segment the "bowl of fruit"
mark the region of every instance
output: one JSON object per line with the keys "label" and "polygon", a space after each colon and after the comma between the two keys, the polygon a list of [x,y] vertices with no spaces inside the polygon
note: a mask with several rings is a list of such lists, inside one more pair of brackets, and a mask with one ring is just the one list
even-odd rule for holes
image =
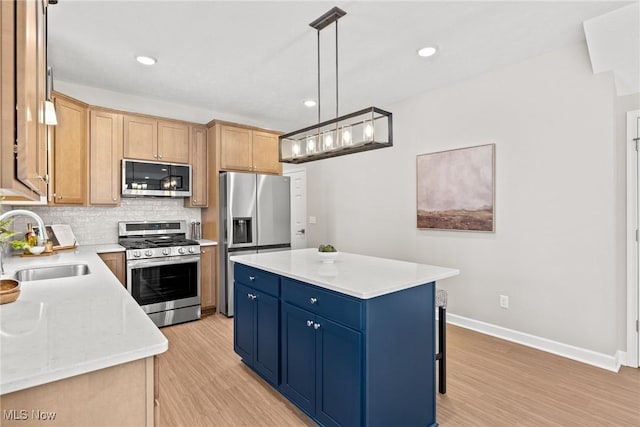
{"label": "bowl of fruit", "polygon": [[318,253],[322,262],[325,263],[332,263],[336,260],[338,256],[338,252],[334,246],[329,244],[321,244],[318,248]]}

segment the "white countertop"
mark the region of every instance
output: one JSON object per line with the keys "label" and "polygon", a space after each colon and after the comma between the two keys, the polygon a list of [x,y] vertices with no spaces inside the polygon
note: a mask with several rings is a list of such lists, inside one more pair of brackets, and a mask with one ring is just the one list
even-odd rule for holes
{"label": "white countertop", "polygon": [[0,305],[0,395],[155,355],[167,351],[168,343],[166,338],[128,293],[98,256],[96,251],[106,245],[93,246],[81,246],[74,250],[60,251],[51,256],[32,257],[28,258],[5,256],[5,274],[1,278],[10,278],[15,270],[25,267],[84,263],[89,266],[90,274],[81,276],[21,283],[21,294],[16,302]]}
{"label": "white countertop", "polygon": [[232,261],[254,267],[362,299],[368,299],[454,276],[459,274],[459,270],[450,268],[347,253],[339,253],[334,263],[323,263],[316,248],[232,256]]}

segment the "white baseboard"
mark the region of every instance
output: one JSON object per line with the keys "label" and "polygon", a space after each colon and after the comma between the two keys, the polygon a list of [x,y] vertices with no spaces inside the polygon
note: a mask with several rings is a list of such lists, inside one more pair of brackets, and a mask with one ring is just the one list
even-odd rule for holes
{"label": "white baseboard", "polygon": [[626,365],[626,353],[618,350],[615,355],[608,355],[539,337],[487,323],[452,314],[447,312],[447,323],[516,343],[564,357],[598,367],[609,371],[618,372],[621,365]]}

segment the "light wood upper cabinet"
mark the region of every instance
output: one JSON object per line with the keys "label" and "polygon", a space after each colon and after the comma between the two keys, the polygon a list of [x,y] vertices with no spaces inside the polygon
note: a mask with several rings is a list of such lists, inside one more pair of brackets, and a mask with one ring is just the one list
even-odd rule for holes
{"label": "light wood upper cabinet", "polygon": [[53,198],[51,202],[55,205],[81,205],[86,204],[87,186],[88,177],[87,173],[88,121],[88,106],[81,102],[55,93],[53,97],[58,123],[54,128],[52,157],[53,171],[52,169]]}
{"label": "light wood upper cabinet", "polygon": [[254,170],[262,173],[277,174],[281,174],[282,170],[282,166],[278,160],[279,156],[278,141],[278,135],[260,131],[253,131],[253,162]]}
{"label": "light wood upper cabinet", "polygon": [[190,133],[189,162],[192,167],[192,196],[185,199],[185,207],[208,207],[208,188],[209,184],[208,173],[207,133],[207,128],[203,126],[190,126]]}
{"label": "light wood upper cabinet", "polygon": [[176,163],[189,163],[189,127],[187,124],[170,121],[158,121],[158,145],[157,154],[160,161]]}
{"label": "light wood upper cabinet", "polygon": [[220,151],[220,170],[241,170],[252,171],[253,167],[252,156],[252,131],[249,129],[222,125],[220,129],[221,138],[219,143]]}
{"label": "light wood upper cabinet", "polygon": [[157,161],[175,163],[189,163],[189,126],[185,123],[161,120],[151,117],[126,114],[123,119],[124,127],[124,158]]}
{"label": "light wood upper cabinet", "polygon": [[148,160],[158,160],[157,143],[158,139],[157,124],[157,120],[147,117],[132,115],[124,115],[123,121],[124,125],[124,158]]}
{"label": "light wood upper cabinet", "polygon": [[[2,1],[2,58],[3,102],[14,97],[8,92],[5,96],[4,84],[15,81],[15,94],[14,105],[3,106],[2,117],[15,117],[15,122],[7,123],[13,131],[16,150],[15,177],[30,190],[42,196],[46,195],[47,157],[46,144],[47,128],[44,122],[44,103],[46,96],[46,1],[28,1],[6,2]],[[15,165],[7,165],[12,171]],[[15,21],[12,19],[15,11]],[[10,88],[12,94],[14,88]]]}
{"label": "light wood upper cabinet", "polygon": [[90,113],[90,205],[118,205],[120,201],[121,173],[120,161],[122,157],[123,120],[122,114],[114,113],[93,108]]}
{"label": "light wood upper cabinet", "polygon": [[220,124],[220,138],[218,146],[220,163],[219,170],[243,171],[247,171],[259,173],[280,174],[282,169],[281,165],[278,161],[278,134],[241,127],[237,127],[224,124]]}

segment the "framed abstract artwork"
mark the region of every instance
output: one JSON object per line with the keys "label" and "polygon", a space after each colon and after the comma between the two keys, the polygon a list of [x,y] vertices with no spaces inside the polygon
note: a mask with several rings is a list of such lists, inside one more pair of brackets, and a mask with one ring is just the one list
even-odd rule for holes
{"label": "framed abstract artwork", "polygon": [[461,230],[494,232],[495,170],[495,144],[484,145],[419,155],[416,162],[417,180],[417,228],[422,229]]}

